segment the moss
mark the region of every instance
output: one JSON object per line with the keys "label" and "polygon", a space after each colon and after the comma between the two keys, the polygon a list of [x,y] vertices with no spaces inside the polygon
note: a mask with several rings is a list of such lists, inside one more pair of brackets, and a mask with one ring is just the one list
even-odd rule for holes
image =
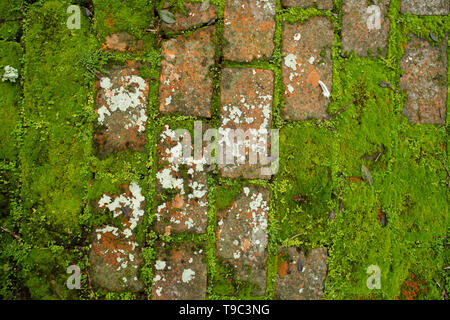
{"label": "moss", "polygon": [[[17,156],[17,151],[16,146],[17,140],[15,137],[18,133],[19,118],[20,110],[19,104],[21,93],[19,79],[14,83],[7,81],[6,82],[0,81],[0,96],[2,96],[3,105],[0,109],[0,117],[1,121],[0,130],[0,159],[14,161]],[[18,70],[20,76],[21,70],[21,65],[20,58],[22,55],[22,48],[19,44],[14,42],[0,41],[0,74],[3,74],[5,66],[10,66]]]}

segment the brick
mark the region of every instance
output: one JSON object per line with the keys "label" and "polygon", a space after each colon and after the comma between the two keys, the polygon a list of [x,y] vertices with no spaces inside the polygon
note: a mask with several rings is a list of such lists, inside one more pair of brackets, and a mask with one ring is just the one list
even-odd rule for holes
{"label": "brick", "polygon": [[[219,161],[219,169],[223,177],[254,179],[258,178],[269,179],[271,175],[266,173],[263,168],[270,169],[270,164],[263,163],[259,155],[269,156],[273,97],[273,72],[268,70],[254,69],[233,69],[229,68],[223,70],[221,84],[221,110],[219,134],[223,137],[218,140],[224,146],[223,160]],[[230,133],[236,133],[235,129],[241,129],[243,133],[252,133],[256,139],[252,142],[248,139],[243,139],[239,142],[231,137]],[[225,163],[227,150],[231,150],[230,154],[234,155],[234,163]],[[250,152],[259,154],[257,160],[252,163],[249,156]],[[238,149],[238,145],[243,147],[242,151]]]}
{"label": "brick", "polygon": [[324,290],[324,283],[326,278],[327,270],[326,260],[327,258],[327,252],[326,248],[320,248],[312,249],[307,257],[303,251],[293,247],[285,248],[280,247],[278,253],[278,267],[276,293],[277,298],[283,300],[320,300]]}
{"label": "brick", "polygon": [[217,243],[217,254],[224,262],[233,266],[235,270],[235,276],[241,281],[247,281],[253,285],[252,295],[264,295],[266,288],[266,271],[267,249],[268,237],[267,233],[270,191],[261,187],[250,186],[244,188],[230,207],[224,210],[218,212]]}
{"label": "brick", "polygon": [[107,67],[108,75],[101,76],[100,80],[96,80],[96,111],[98,115],[98,120],[94,136],[94,140],[97,147],[97,155],[101,158],[118,151],[129,149],[136,151],[143,151],[145,144],[145,132],[147,117],[147,112],[149,85],[148,81],[139,76],[138,68],[140,64],[134,61],[127,61],[126,65],[114,65]]}
{"label": "brick", "polygon": [[180,12],[175,13],[175,18],[176,22],[172,24],[162,23],[163,30],[178,32],[198,25],[205,24],[217,19],[217,6],[209,3],[209,0],[206,0],[201,3],[183,3],[186,9],[187,13],[186,15]]}
{"label": "brick", "polygon": [[226,0],[224,12],[224,40],[223,55],[226,60],[244,62],[248,62],[255,59],[268,58],[272,56],[274,47],[273,40],[275,29],[275,22],[276,0]]}
{"label": "brick", "polygon": [[[363,57],[386,56],[390,26],[390,22],[387,16],[387,10],[390,0],[382,0],[378,1],[378,5],[373,5],[369,6],[367,0],[344,0],[342,10],[343,14],[342,19],[342,41],[343,53],[350,52],[354,52],[359,56]],[[377,19],[378,12],[380,19]]]}
{"label": "brick", "polygon": [[143,284],[139,278],[139,268],[143,262],[140,246],[136,239],[134,230],[141,222],[144,215],[145,199],[139,186],[134,182],[129,185],[122,186],[122,191],[121,195],[111,196],[105,193],[102,197],[94,206],[97,210],[108,210],[112,212],[114,217],[121,226],[120,228],[111,225],[96,228],[92,236],[92,242],[89,260],[91,265],[90,276],[94,287],[99,287],[104,288],[110,291],[123,291],[127,290],[137,292],[143,290]]}
{"label": "brick", "polygon": [[182,115],[206,117],[211,117],[211,112],[210,108],[212,92],[212,77],[209,71],[214,64],[215,47],[214,40],[215,27],[206,28],[195,31],[190,37],[179,36],[164,42],[162,46],[162,68],[160,78],[159,96],[160,106],[159,108],[162,113],[173,113],[177,112]]}
{"label": "brick", "polygon": [[400,79],[400,88],[406,91],[407,99],[403,109],[403,114],[412,123],[445,125],[446,115],[447,87],[447,39],[444,39],[442,43],[438,46],[431,45],[428,41],[420,39],[411,34],[403,57],[400,62],[400,67],[404,72]]}
{"label": "brick", "polygon": [[192,158],[184,159],[182,156],[182,144],[175,137],[175,132],[168,126],[164,126],[157,146],[157,151],[161,168],[157,174],[157,190],[159,194],[169,191],[176,192],[176,195],[172,195],[169,200],[164,202],[157,207],[156,214],[155,230],[160,234],[166,234],[186,232],[189,233],[205,233],[207,224],[208,198],[208,178],[204,159],[196,160]]}
{"label": "brick", "polygon": [[152,291],[152,300],[204,300],[206,295],[206,282],[207,278],[206,259],[203,249],[197,247],[193,244],[188,244],[184,243],[177,246],[173,245],[170,247],[165,243],[156,243],[156,255],[155,268]]}
{"label": "brick", "polygon": [[135,53],[143,54],[144,50],[144,42],[141,40],[137,40],[131,35],[126,32],[122,32],[120,33],[116,33],[109,35],[105,37],[105,43],[102,44],[103,51],[126,53],[130,54]]}
{"label": "brick", "polygon": [[331,0],[282,0],[282,3],[284,7],[301,7],[305,8],[310,7],[317,7],[318,9],[322,9],[329,10],[333,9],[333,1]]}
{"label": "brick", "polygon": [[448,15],[450,8],[450,2],[447,0],[401,0],[401,13],[409,13],[417,15]]}
{"label": "brick", "polygon": [[285,24],[283,34],[283,45],[282,52],[283,56],[282,71],[283,81],[285,88],[284,96],[285,100],[285,107],[283,110],[283,118],[293,120],[324,119],[328,118],[327,108],[330,100],[324,95],[324,91],[319,83],[320,80],[331,94],[332,87],[332,67],[331,48],[333,44],[334,35],[332,23],[327,19],[323,17],[313,17],[303,24]]}

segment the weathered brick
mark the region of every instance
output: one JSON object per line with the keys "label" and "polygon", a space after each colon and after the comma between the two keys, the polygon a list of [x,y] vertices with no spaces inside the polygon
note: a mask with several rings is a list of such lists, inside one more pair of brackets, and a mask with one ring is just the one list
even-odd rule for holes
{"label": "weathered brick", "polygon": [[127,61],[127,65],[113,65],[107,68],[108,75],[101,76],[100,80],[96,80],[96,88],[97,92],[96,103],[96,111],[98,115],[98,120],[96,132],[94,135],[94,140],[97,146],[97,155],[102,158],[114,152],[127,149],[138,151],[143,151],[145,143],[145,132],[147,117],[147,102],[149,87],[148,81],[139,76],[138,68],[140,64],[134,61]]}
{"label": "weathered brick", "polygon": [[261,187],[250,186],[244,188],[232,205],[226,209],[218,212],[217,243],[217,255],[235,268],[235,276],[242,281],[247,281],[253,285],[252,295],[264,295],[266,287],[266,271],[267,249],[268,237],[267,233],[270,191]]}
{"label": "weathered brick", "polygon": [[174,191],[178,193],[157,207],[156,216],[155,228],[158,233],[169,235],[172,233],[188,232],[186,233],[205,233],[207,224],[208,198],[208,178],[204,165],[206,161],[202,158],[196,161],[193,157],[187,158],[183,157],[182,143],[177,140],[175,136],[175,132],[168,127],[170,126],[164,126],[159,138],[159,142],[157,147],[159,163],[162,167],[157,174],[157,190],[159,195],[166,191]]}
{"label": "weathered brick", "polygon": [[134,231],[137,225],[141,223],[144,213],[145,199],[139,186],[134,182],[129,185],[122,186],[123,193],[119,195],[113,196],[106,194],[93,206],[99,210],[110,210],[121,225],[121,228],[109,225],[101,228],[96,228],[92,236],[92,242],[89,260],[91,265],[90,274],[94,287],[101,287],[111,291],[122,291],[126,290],[135,291],[141,291],[143,288],[143,282],[138,278],[139,274],[139,267],[143,261],[139,244],[136,239]]}
{"label": "weathered brick", "polygon": [[[271,174],[266,172],[265,168],[270,171],[270,165],[262,161],[260,155],[269,156],[273,97],[273,72],[268,70],[254,69],[224,69],[222,73],[221,90],[221,125],[219,129],[219,142],[223,147],[223,159],[218,161],[222,176],[234,178],[241,177],[248,179],[254,179],[258,178],[269,179]],[[253,134],[254,139],[243,139],[239,142],[229,134],[235,134],[237,129],[241,129],[243,133]],[[233,156],[234,161],[226,163],[227,153]],[[249,153],[259,154],[255,161],[250,158]]]}
{"label": "weathered brick", "polygon": [[363,57],[386,56],[388,41],[390,26],[390,22],[387,16],[387,10],[390,0],[380,0],[377,5],[368,5],[368,0],[344,0],[342,10],[343,14],[342,19],[342,41],[343,53],[350,52],[354,52],[359,56]]}
{"label": "weathered brick", "polygon": [[247,62],[265,57],[268,58],[272,57],[274,47],[273,40],[275,29],[275,22],[276,0],[226,0],[224,14],[224,43],[223,54],[225,59],[234,61]]}
{"label": "weathered brick", "polygon": [[310,7],[316,7],[319,9],[324,9],[329,10],[333,9],[333,1],[331,0],[282,0],[282,3],[284,7],[305,7],[303,8]]}
{"label": "weathered brick", "polygon": [[112,52],[129,53],[129,54],[133,53],[137,53],[142,54],[144,51],[144,42],[141,40],[137,40],[131,35],[126,32],[119,33],[115,33],[105,37],[105,41],[102,45],[103,50]]}
{"label": "weathered brick", "polygon": [[176,22],[172,24],[162,23],[163,30],[173,31],[178,32],[198,25],[205,24],[217,19],[217,6],[209,3],[209,0],[206,0],[201,3],[191,3],[187,2],[183,3],[186,9],[187,13],[186,15],[180,12],[175,13],[175,18]]}
{"label": "weathered brick", "polygon": [[417,15],[448,15],[450,8],[450,0],[401,0],[401,13],[409,13]]}
{"label": "weathered brick", "polygon": [[202,248],[198,248],[193,244],[187,244],[171,245],[164,243],[156,243],[156,257],[155,268],[152,291],[152,300],[204,300],[206,295],[206,282],[207,278],[206,261],[205,255]]}
{"label": "weathered brick", "polygon": [[323,248],[312,249],[307,257],[302,250],[293,247],[285,248],[280,247],[278,258],[278,270],[276,292],[277,299],[288,300],[320,300],[324,290],[324,283],[327,272],[326,258],[327,260],[327,250]]}
{"label": "weathered brick", "polygon": [[438,124],[445,125],[446,116],[447,86],[447,39],[444,39],[442,43],[438,46],[431,45],[428,41],[420,39],[411,34],[403,57],[400,62],[400,66],[404,73],[400,79],[400,88],[406,91],[407,99],[403,109],[403,114],[411,122],[425,124]]}
{"label": "weathered brick", "polygon": [[283,110],[283,118],[292,120],[323,119],[328,117],[327,109],[329,102],[329,98],[325,96],[325,92],[318,81],[320,81],[331,94],[332,87],[332,66],[331,49],[333,42],[334,36],[332,23],[327,19],[323,17],[314,17],[302,24],[285,24],[283,34],[283,44],[282,53],[284,58],[282,65],[282,72],[285,89],[284,95],[285,99],[285,107]]}
{"label": "weathered brick", "polygon": [[210,108],[212,92],[212,77],[210,73],[210,68],[214,63],[215,48],[214,39],[215,29],[213,26],[195,31],[190,37],[179,36],[164,42],[162,46],[162,68],[160,78],[159,96],[160,104],[159,110],[163,113],[172,113],[177,112],[184,115],[207,117],[211,116]]}

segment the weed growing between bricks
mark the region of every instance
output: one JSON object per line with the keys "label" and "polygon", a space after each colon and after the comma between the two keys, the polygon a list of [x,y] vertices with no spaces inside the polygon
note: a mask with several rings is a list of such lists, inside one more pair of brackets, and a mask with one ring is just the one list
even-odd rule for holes
{"label": "weed growing between bricks", "polygon": [[[99,300],[196,299],[221,300],[276,299],[442,299],[449,290],[448,271],[448,165],[447,154],[448,98],[435,114],[404,108],[415,86],[400,88],[401,78],[416,72],[400,68],[409,62],[405,54],[424,47],[449,59],[448,38],[450,23],[448,15],[413,13],[399,0],[384,1],[389,27],[379,38],[380,49],[370,47],[365,40],[353,41],[354,31],[344,25],[350,15],[345,8],[355,1],[274,1],[273,29],[269,17],[262,25],[274,38],[258,52],[252,45],[266,40],[256,32],[247,45],[235,41],[241,37],[226,16],[227,0],[210,0],[204,20],[187,20],[179,29],[161,20],[161,11],[171,11],[180,22],[188,11],[182,3],[200,7],[204,1],[161,0],[25,1],[13,0],[0,11],[0,73],[7,64],[19,70],[17,83],[0,81],[0,90],[4,103],[1,111],[0,176],[0,226],[1,297],[5,299],[95,299]],[[205,168],[206,208],[201,210],[207,222],[202,232],[192,231],[189,221],[181,232],[170,218],[158,229],[160,208],[165,204],[185,209],[188,193],[179,207],[180,191],[175,188],[163,188],[159,173],[170,164],[161,160],[166,149],[160,146],[165,127],[187,129],[194,138],[194,121],[201,121],[204,129],[223,126],[223,103],[228,91],[247,88],[228,88],[222,79],[229,74],[244,75],[250,69],[273,76],[271,128],[280,130],[279,171],[268,179],[227,177],[217,167]],[[110,134],[115,150],[107,150],[96,136],[108,129],[98,124],[98,93],[106,78],[114,82],[114,68],[119,68],[122,76],[136,75],[146,83],[145,130],[140,138],[137,129],[125,137],[112,130]],[[136,213],[122,205],[112,210],[103,210],[98,201],[103,197],[129,196],[134,181],[145,199],[144,214],[131,233],[140,253],[124,262],[125,255],[113,250],[129,247],[107,243],[117,262],[99,263],[91,258],[98,228],[115,228],[123,232],[121,220]],[[224,235],[228,227],[250,234],[264,219],[246,226],[247,220],[238,220],[253,196],[267,192],[267,200],[267,243],[263,249],[236,234]],[[295,96],[303,83],[314,80],[300,74],[304,67],[330,72],[318,76],[327,83],[332,96],[315,95],[320,86]],[[74,4],[89,9],[81,17],[81,29],[67,30],[67,6]],[[162,81],[166,69],[170,77],[180,65],[178,72],[195,75],[204,71],[203,79],[188,85],[171,78],[168,84]],[[204,52],[193,42],[206,43],[202,35],[212,29],[212,57],[207,68],[202,65]],[[69,265],[77,265],[81,271],[81,290],[69,290],[66,285]],[[372,265],[379,266],[381,287],[375,290],[369,286],[367,268]],[[200,67],[189,68],[179,63],[187,49],[198,53]],[[194,98],[207,103],[184,109],[190,89],[201,93]],[[241,260],[256,251],[253,269],[265,271],[264,281]],[[315,39],[319,31],[304,31],[310,22],[333,35],[328,39]],[[432,81],[448,90],[448,62],[447,69]],[[304,66],[289,67],[288,52],[303,60]],[[123,264],[120,287],[109,269],[113,264],[117,271]],[[182,165],[177,177],[188,185],[191,178]],[[300,51],[293,41],[306,40],[312,51]],[[129,270],[141,255],[135,281]],[[101,270],[109,275],[100,280],[92,273]],[[425,42],[408,46],[413,36]],[[313,45],[330,41],[316,53]],[[252,212],[263,218],[265,210]],[[367,167],[371,180],[361,169]],[[429,101],[434,107],[443,101]],[[314,108],[305,106],[310,99]],[[263,6],[273,2],[260,0]],[[416,281],[421,289],[414,291]],[[174,85],[179,92],[170,91]]]}

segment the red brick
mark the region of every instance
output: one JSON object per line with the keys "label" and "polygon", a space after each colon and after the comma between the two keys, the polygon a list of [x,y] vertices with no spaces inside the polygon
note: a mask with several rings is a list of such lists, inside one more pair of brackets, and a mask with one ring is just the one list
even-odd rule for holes
{"label": "red brick", "polygon": [[152,300],[204,300],[206,295],[206,282],[207,278],[206,261],[205,255],[203,249],[197,247],[193,244],[170,245],[165,243],[156,243],[156,257],[155,268],[152,291]]}
{"label": "red brick", "polygon": [[252,295],[264,295],[266,288],[266,271],[267,249],[268,237],[267,233],[270,191],[260,187],[250,186],[244,188],[230,207],[224,210],[218,212],[217,242],[217,255],[235,268],[235,277],[241,281],[247,281],[253,285]]}
{"label": "red brick", "polygon": [[224,37],[225,43],[223,49],[224,58],[227,60],[243,62],[248,62],[255,59],[268,58],[272,56],[274,47],[273,40],[275,29],[275,22],[276,0],[226,0],[224,14]]}
{"label": "red brick", "polygon": [[303,8],[311,7],[316,7],[319,9],[324,9],[329,10],[333,9],[333,1],[331,0],[282,0],[282,3],[284,7],[305,7]]}
{"label": "red brick", "polygon": [[327,250],[324,248],[319,248],[313,249],[306,257],[303,251],[293,247],[285,248],[279,247],[278,270],[276,292],[277,298],[283,300],[320,300],[324,290],[324,284],[327,273],[327,267],[326,263],[327,255]]}
{"label": "red brick", "polygon": [[172,24],[164,23],[163,21],[162,25],[164,30],[173,31],[177,32],[188,29],[195,26],[208,23],[216,19],[217,19],[217,6],[209,3],[209,0],[198,3],[183,2],[187,12],[186,16],[184,13],[180,12],[175,13],[175,18],[176,22]]}
{"label": "red brick", "polygon": [[285,24],[283,35],[283,47],[282,51],[283,57],[282,70],[283,80],[285,88],[284,96],[285,100],[285,107],[283,111],[283,118],[294,120],[325,119],[328,117],[327,109],[330,99],[324,96],[324,92],[318,81],[323,82],[330,93],[332,89],[332,68],[331,49],[334,37],[332,23],[327,19],[323,17],[314,17],[302,24]]}
{"label": "red brick", "polygon": [[126,66],[114,65],[106,68],[109,73],[96,82],[97,97],[96,98],[96,111],[98,115],[98,121],[96,131],[94,135],[94,140],[97,146],[97,155],[101,158],[115,152],[127,149],[138,151],[143,151],[145,144],[145,130],[147,118],[147,113],[149,82],[141,77],[140,78],[138,69],[140,64],[134,61],[127,61]]}
{"label": "red brick", "polygon": [[209,27],[195,31],[190,37],[179,36],[164,42],[162,46],[162,68],[160,78],[159,96],[160,104],[159,110],[163,113],[173,113],[177,112],[183,115],[207,117],[211,116],[210,108],[212,92],[212,80],[209,70],[214,64],[215,47],[214,40],[215,27]]}
{"label": "red brick", "polygon": [[343,53],[350,52],[354,52],[359,56],[364,57],[385,56],[387,52],[388,38],[389,37],[390,23],[387,10],[390,0],[379,0],[377,5],[380,11],[380,29],[367,21],[375,21],[369,17],[375,17],[375,11],[369,10],[368,0],[344,0],[342,10],[343,14],[342,19],[342,48]]}
{"label": "red brick", "polygon": [[122,291],[126,290],[135,291],[141,291],[143,288],[143,284],[139,277],[139,268],[143,262],[140,246],[136,239],[134,230],[137,225],[141,223],[144,213],[145,200],[138,185],[134,182],[130,186],[126,185],[122,186],[123,194],[112,196],[106,194],[96,203],[95,207],[99,210],[109,210],[113,212],[115,218],[121,224],[121,228],[110,225],[96,228],[92,236],[92,243],[89,259],[91,266],[90,275],[94,287],[99,287],[104,288],[110,291]]}
{"label": "red brick", "polygon": [[447,82],[447,39],[444,39],[442,43],[438,46],[431,45],[428,41],[420,39],[411,34],[405,53],[400,62],[400,67],[404,72],[400,79],[400,88],[406,91],[407,99],[403,109],[403,114],[412,123],[445,125],[446,120]]}
{"label": "red brick", "polygon": [[177,195],[172,195],[169,199],[158,206],[156,212],[155,230],[160,234],[165,234],[185,232],[190,233],[205,233],[207,224],[208,198],[208,178],[203,160],[186,159],[186,162],[182,158],[182,145],[179,141],[175,139],[175,132],[168,127],[170,126],[164,126],[159,138],[157,149],[159,159],[159,163],[162,167],[157,174],[157,190],[159,195],[167,191],[176,191]]}
{"label": "red brick", "polygon": [[450,1],[446,0],[401,0],[401,13],[409,13],[417,15],[448,15],[450,8]]}
{"label": "red brick", "polygon": [[[240,129],[244,132],[253,132],[254,136],[258,141],[251,144],[249,140],[240,144],[245,145],[245,150],[236,150],[232,153],[235,157],[234,164],[228,164],[224,163],[226,155],[222,153],[224,156],[223,160],[219,162],[219,169],[222,176],[234,178],[241,177],[248,179],[254,179],[258,178],[269,179],[270,175],[265,174],[262,170],[264,168],[269,168],[269,165],[261,163],[259,156],[256,164],[250,164],[249,153],[251,147],[253,151],[261,152],[263,155],[268,156],[271,130],[273,94],[273,72],[268,70],[254,69],[224,69],[222,73],[221,90],[221,122],[219,133],[225,137],[218,140],[223,142],[224,150],[233,150],[233,143],[228,135],[228,130],[233,130]],[[240,159],[244,160],[242,164],[238,163]]]}

